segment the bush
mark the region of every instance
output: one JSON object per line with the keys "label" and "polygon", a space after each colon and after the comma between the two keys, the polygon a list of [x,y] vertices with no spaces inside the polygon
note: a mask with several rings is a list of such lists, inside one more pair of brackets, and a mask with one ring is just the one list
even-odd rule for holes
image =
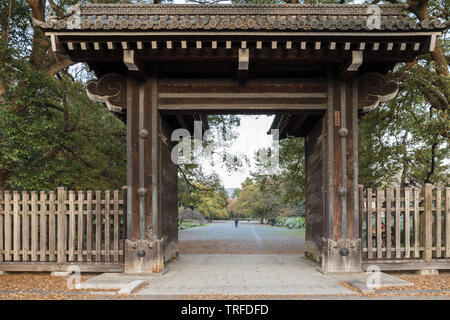
{"label": "bush", "polygon": [[305,228],[305,218],[303,217],[277,217],[275,221],[277,225],[288,227],[288,228],[303,229]]}

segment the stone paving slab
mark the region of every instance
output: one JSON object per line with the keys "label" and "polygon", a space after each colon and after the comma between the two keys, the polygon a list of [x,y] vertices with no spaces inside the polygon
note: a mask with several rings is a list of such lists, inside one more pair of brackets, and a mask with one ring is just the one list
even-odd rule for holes
{"label": "stone paving slab", "polygon": [[[358,293],[337,284],[341,281],[358,281],[362,283],[366,282],[370,274],[364,273],[341,275],[325,275],[317,270],[319,264],[306,260],[301,255],[271,255],[267,254],[261,255],[239,255],[185,254],[167,265],[168,271],[163,277],[149,279],[149,285],[136,294],[150,296],[177,295],[309,295],[354,295]],[[408,285],[408,282],[397,277],[381,273],[380,279],[383,286],[400,285]]]}
{"label": "stone paving slab", "polygon": [[337,284],[336,277],[323,275],[315,270],[317,265],[304,260],[300,255],[255,255],[239,255],[185,254],[167,265],[169,271],[162,278],[149,279],[149,285],[137,293],[141,295],[206,295],[210,294],[231,295],[251,295],[278,294],[282,295],[295,294],[354,294],[356,293]]}
{"label": "stone paving slab", "polygon": [[[319,264],[306,260],[301,255],[278,255],[262,254],[240,255],[185,254],[167,264],[163,273],[157,274],[128,274],[106,273],[87,280],[78,285],[77,289],[122,289],[132,282],[149,283],[146,287],[140,290],[135,294],[149,296],[204,295],[353,295],[358,294],[338,284],[339,282],[344,281],[352,284],[362,292],[367,292],[371,290],[367,285],[367,280],[373,273],[358,273],[334,275],[323,274],[318,270]],[[378,288],[390,286],[408,286],[412,283],[391,275],[380,273]]]}
{"label": "stone paving slab", "polygon": [[121,289],[133,281],[137,281],[141,280],[149,283],[150,279],[154,279],[162,276],[162,274],[135,274],[113,273],[103,273],[103,274],[93,277],[76,285],[76,289]]}

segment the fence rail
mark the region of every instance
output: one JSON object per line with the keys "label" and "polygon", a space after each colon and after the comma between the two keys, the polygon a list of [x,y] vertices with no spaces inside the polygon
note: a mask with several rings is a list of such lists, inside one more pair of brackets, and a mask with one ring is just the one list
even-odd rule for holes
{"label": "fence rail", "polygon": [[44,270],[47,263],[51,270],[55,269],[55,264],[60,265],[78,263],[92,264],[94,269],[98,269],[100,264],[123,263],[124,217],[124,199],[121,191],[68,191],[63,188],[58,188],[57,192],[0,191],[0,264],[19,263],[23,265],[34,264],[38,270]]}
{"label": "fence rail", "polygon": [[375,189],[359,187],[360,209],[360,230],[362,237],[362,255],[363,261],[401,262],[405,263],[417,261],[428,263],[435,261],[449,263],[450,253],[450,188],[439,188],[428,184],[423,188],[399,188]]}

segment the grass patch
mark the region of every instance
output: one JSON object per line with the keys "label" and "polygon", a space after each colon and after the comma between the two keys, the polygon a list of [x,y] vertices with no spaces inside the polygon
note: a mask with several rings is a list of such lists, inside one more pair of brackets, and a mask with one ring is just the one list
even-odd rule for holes
{"label": "grass patch", "polygon": [[208,223],[203,223],[192,221],[182,221],[182,222],[178,224],[178,230],[182,230],[195,227],[201,227],[209,225]]}

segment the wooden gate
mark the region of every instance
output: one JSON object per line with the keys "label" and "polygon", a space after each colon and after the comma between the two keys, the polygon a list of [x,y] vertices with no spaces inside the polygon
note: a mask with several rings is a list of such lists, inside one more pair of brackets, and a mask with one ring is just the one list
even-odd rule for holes
{"label": "wooden gate", "polygon": [[450,269],[450,188],[434,187],[428,184],[423,189],[419,188],[372,189],[359,186],[360,208],[360,230],[362,237],[362,252],[363,266],[374,264],[386,270],[429,269]]}
{"label": "wooden gate", "polygon": [[123,271],[123,241],[125,237],[124,230],[124,200],[122,196],[123,192],[118,190],[110,191],[68,191],[63,188],[58,188],[57,192],[0,191],[0,270],[7,271],[65,271],[70,266],[76,265],[83,271]]}

